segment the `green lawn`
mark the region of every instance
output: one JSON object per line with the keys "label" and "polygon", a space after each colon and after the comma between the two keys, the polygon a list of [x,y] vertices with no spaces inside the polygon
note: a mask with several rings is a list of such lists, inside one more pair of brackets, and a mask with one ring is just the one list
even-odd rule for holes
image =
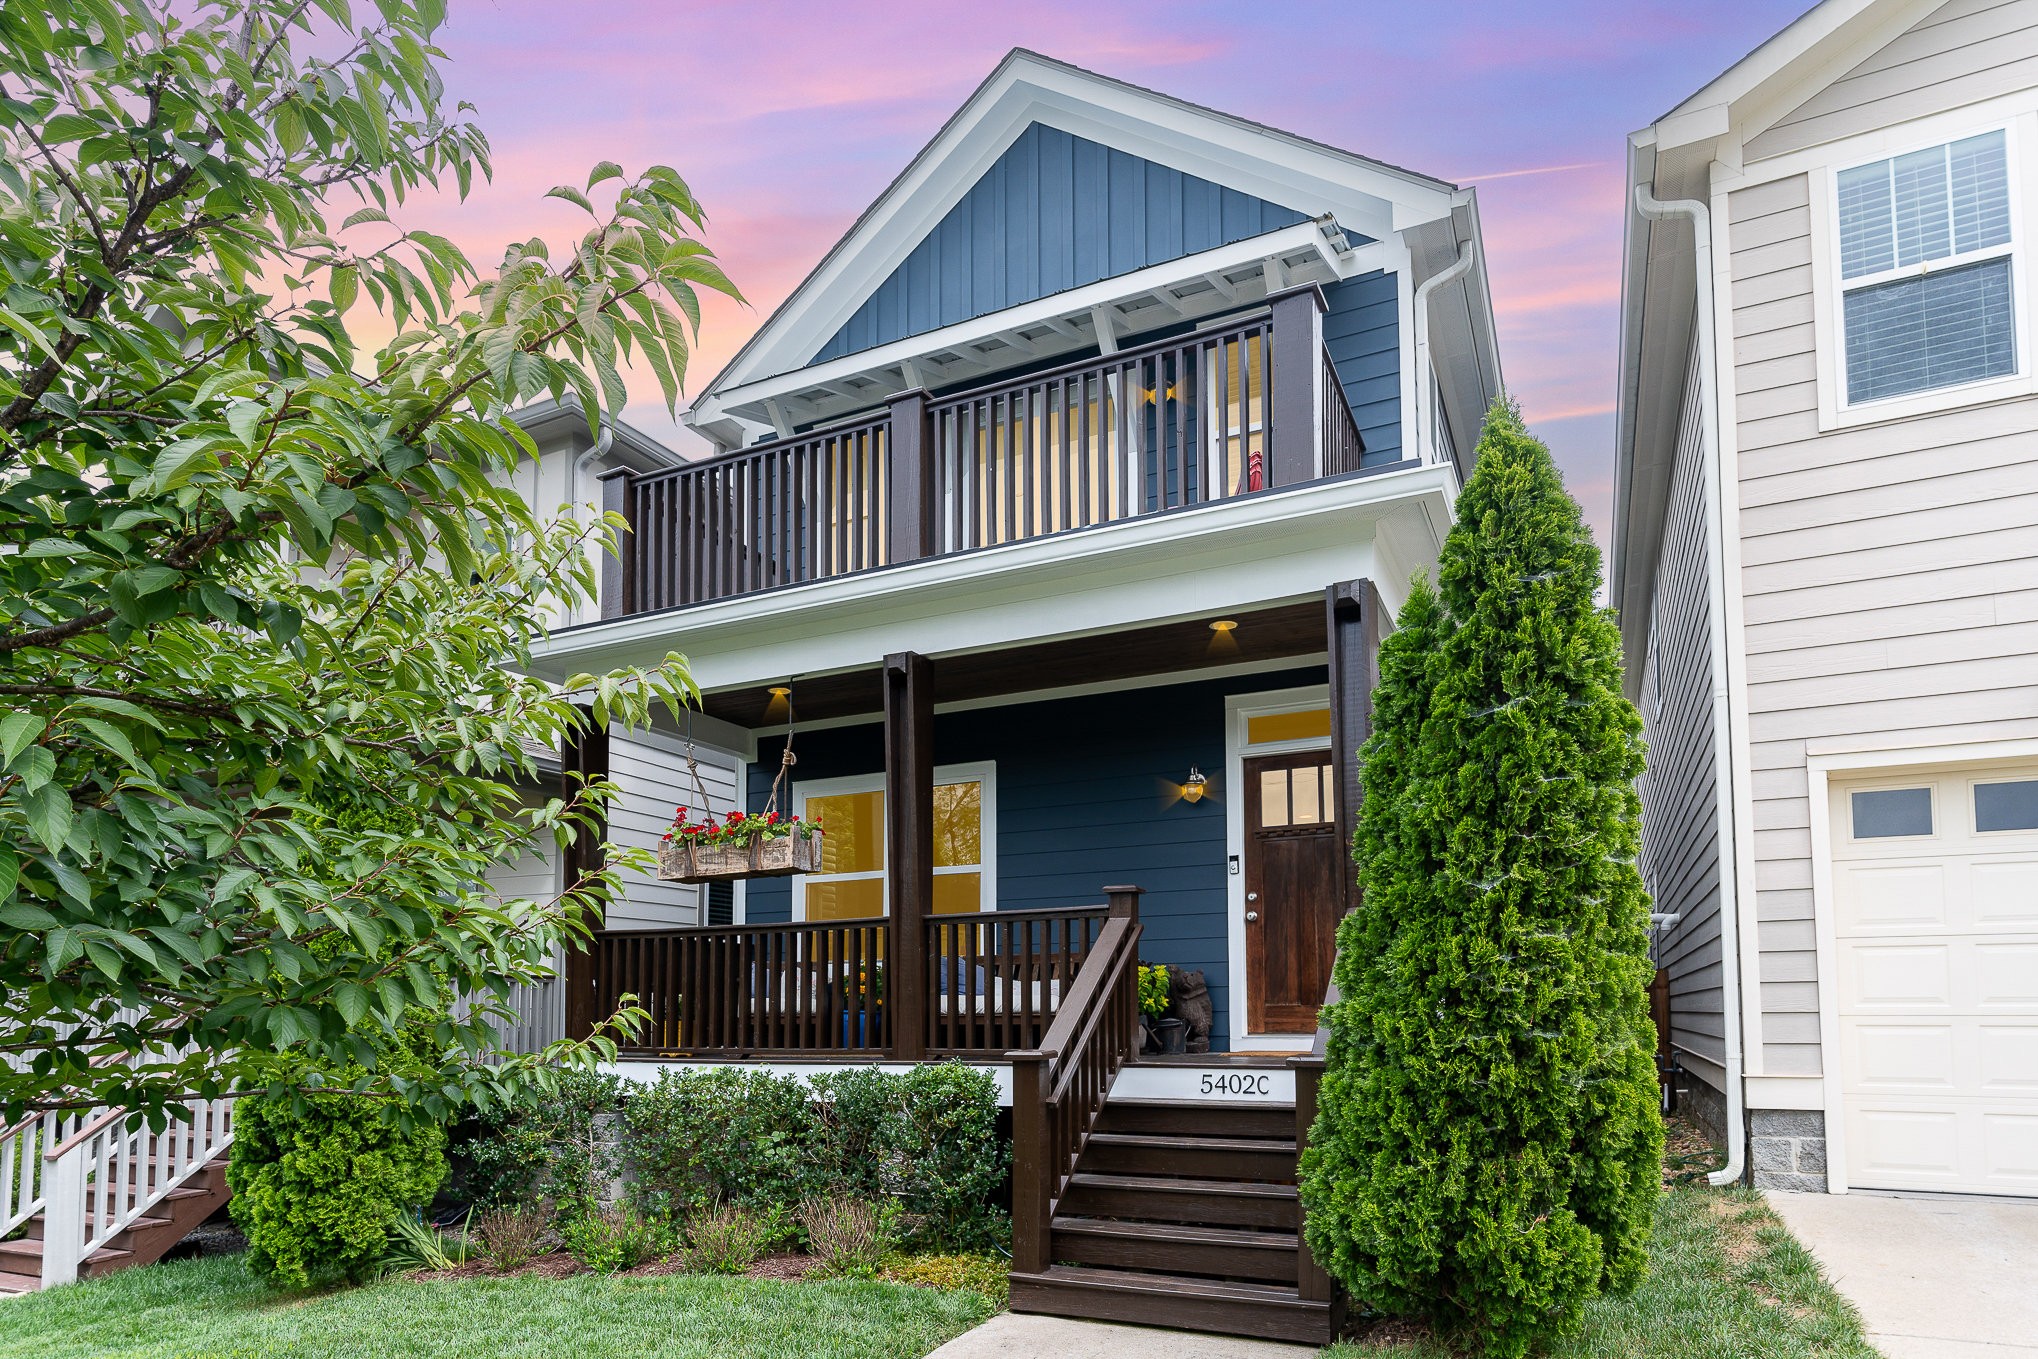
{"label": "green lawn", "polygon": [[[1599,1300],[1589,1308],[1583,1334],[1552,1349],[1550,1359],[1874,1359],[1852,1310],[1820,1276],[1815,1263],[1753,1191],[1686,1185],[1665,1191],[1655,1228],[1649,1277],[1628,1297]],[[1327,1359],[1453,1359],[1448,1348],[1432,1343],[1340,1346],[1324,1353]]]}
{"label": "green lawn", "polygon": [[399,1281],[311,1296],[278,1296],[249,1278],[239,1255],[166,1263],[0,1303],[0,1359],[265,1359],[269,1356],[430,1359],[475,1356],[672,1357],[918,1357],[987,1318],[996,1308],[978,1294],[864,1282],[787,1283],[718,1277],[486,1277],[429,1283]]}

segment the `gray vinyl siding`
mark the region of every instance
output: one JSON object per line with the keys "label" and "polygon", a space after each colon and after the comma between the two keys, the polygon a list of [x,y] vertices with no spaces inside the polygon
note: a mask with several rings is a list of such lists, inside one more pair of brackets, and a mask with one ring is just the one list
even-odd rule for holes
{"label": "gray vinyl siding", "polygon": [[[1738,190],[1728,201],[1748,721],[1762,1012],[1762,1072],[1773,1075],[1821,1074],[1806,745],[1838,737],[1868,747],[1977,740],[2030,729],[2038,699],[2038,400],[2002,400],[1919,417],[1819,432],[1809,182],[1801,175]],[[1944,41],[1962,24],[2038,19],[2038,4],[1985,6],[1950,4],[1846,79],[1854,80],[1929,33]],[[1973,82],[1949,78],[1936,98],[1970,98]],[[1934,111],[1899,99],[1877,121]],[[1817,137],[1863,130],[1826,121]],[[1969,62],[1993,60],[1995,49],[1966,48]],[[1824,94],[1798,111],[1826,106]]]}
{"label": "gray vinyl siding", "polygon": [[1826,86],[1748,144],[1746,157],[1752,161],[1871,131],[2038,85],[2038,0],[1952,0]]}
{"label": "gray vinyl siding", "polygon": [[[679,805],[699,811],[700,798],[686,770],[682,745],[658,734],[638,732],[630,736],[612,735],[610,743],[611,776],[620,793],[610,812],[609,838],[615,845],[655,850]],[[650,874],[626,870],[624,898],[607,913],[606,928],[613,930],[656,929],[701,923],[701,887],[660,881]],[[697,748],[703,783],[717,813],[734,808],[736,778],[734,757]]]}
{"label": "gray vinyl siding", "polygon": [[1669,973],[1672,1042],[1689,1074],[1719,1091],[1724,1089],[1724,1036],[1721,962],[1720,865],[1714,729],[1708,544],[1705,531],[1704,466],[1695,362],[1687,377],[1680,430],[1652,601],[1652,636],[1641,692],[1649,768],[1638,785],[1643,804],[1642,870],[1657,912],[1678,914],[1679,922],[1656,939],[1655,962]]}
{"label": "gray vinyl siding", "polygon": [[[542,983],[513,987],[508,1003],[519,1019],[499,1029],[504,1046],[514,1052],[533,1053],[564,1035],[564,991],[556,979]],[[559,859],[548,834],[514,863],[498,865],[485,875],[489,888],[500,898],[548,902],[560,889]],[[529,797],[533,806],[542,800],[543,794],[534,789]],[[464,1004],[456,1004],[456,1013],[464,1012]]]}

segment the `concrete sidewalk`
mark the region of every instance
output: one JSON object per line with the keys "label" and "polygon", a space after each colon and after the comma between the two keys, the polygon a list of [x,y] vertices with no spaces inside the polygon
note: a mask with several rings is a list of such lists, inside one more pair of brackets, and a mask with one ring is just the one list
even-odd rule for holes
{"label": "concrete sidewalk", "polygon": [[928,1359],[1128,1359],[1132,1356],[1162,1354],[1172,1359],[1309,1359],[1320,1352],[1312,1347],[1005,1312],[937,1349]]}
{"label": "concrete sidewalk", "polygon": [[2038,1200],[1769,1192],[1764,1196],[1794,1235],[1815,1255],[1830,1281],[1862,1314],[1870,1343],[1891,1359],[2038,1359]]}

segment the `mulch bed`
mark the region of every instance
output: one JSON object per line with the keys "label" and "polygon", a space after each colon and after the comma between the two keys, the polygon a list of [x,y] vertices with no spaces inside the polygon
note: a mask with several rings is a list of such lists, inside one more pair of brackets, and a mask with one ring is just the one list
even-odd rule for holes
{"label": "mulch bed", "polygon": [[1697,1125],[1683,1118],[1672,1117],[1665,1120],[1665,1137],[1662,1184],[1667,1188],[1696,1183],[1724,1164],[1724,1156]]}

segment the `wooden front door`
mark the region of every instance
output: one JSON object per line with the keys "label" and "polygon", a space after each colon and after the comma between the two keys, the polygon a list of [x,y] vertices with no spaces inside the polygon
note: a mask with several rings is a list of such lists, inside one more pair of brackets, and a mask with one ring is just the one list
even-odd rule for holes
{"label": "wooden front door", "polygon": [[1327,750],[1252,758],[1244,762],[1244,818],[1245,933],[1248,1029],[1255,1033],[1312,1033],[1330,976],[1340,907],[1339,873],[1346,868],[1346,853],[1336,834],[1331,756]]}

